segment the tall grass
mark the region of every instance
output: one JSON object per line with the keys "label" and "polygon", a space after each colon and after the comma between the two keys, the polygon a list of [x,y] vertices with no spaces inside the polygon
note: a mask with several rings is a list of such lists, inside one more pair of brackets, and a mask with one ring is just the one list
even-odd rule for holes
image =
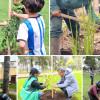
{"label": "tall grass", "polygon": [[71,47],[72,51],[72,52],[74,55],[79,54],[92,55],[94,52],[94,35],[96,32],[97,24],[96,26],[95,21],[93,17],[92,13],[91,4],[88,10],[88,15],[86,16],[85,12],[84,14],[84,10],[83,8],[83,12],[80,17],[80,23],[79,21],[81,28],[80,34],[83,30],[84,34],[83,45],[82,43],[83,47],[84,48],[79,48],[81,47],[80,44],[81,40],[79,40],[79,36],[77,34],[76,39],[74,38],[72,38],[72,49]]}

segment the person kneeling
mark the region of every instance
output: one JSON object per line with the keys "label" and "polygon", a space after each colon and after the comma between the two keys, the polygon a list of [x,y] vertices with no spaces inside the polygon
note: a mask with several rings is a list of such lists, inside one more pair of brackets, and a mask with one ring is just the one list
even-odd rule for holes
{"label": "person kneeling", "polygon": [[72,75],[72,70],[70,68],[64,69],[65,68],[60,68],[57,70],[59,75],[60,75],[61,79],[59,82],[60,83],[57,83],[55,87],[59,87],[64,93],[66,96],[66,100],[70,100],[72,98],[72,94],[78,90],[78,84],[73,74]]}
{"label": "person kneeling", "polygon": [[43,94],[44,93],[40,91],[38,91],[43,89],[46,88],[43,84],[44,83],[39,83],[38,80],[39,72],[36,68],[32,68],[30,72],[30,76],[26,81],[21,91],[20,95],[22,99],[23,100],[40,100],[40,99]]}
{"label": "person kneeling", "polygon": [[100,91],[100,81],[90,87],[90,88],[88,92],[89,100],[100,100],[100,95],[99,97]]}

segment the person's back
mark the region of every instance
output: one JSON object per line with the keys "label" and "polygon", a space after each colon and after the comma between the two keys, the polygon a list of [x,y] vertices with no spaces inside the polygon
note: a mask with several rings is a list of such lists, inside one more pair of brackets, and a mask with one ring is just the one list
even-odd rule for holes
{"label": "person's back", "polygon": [[65,8],[70,9],[75,9],[79,8],[83,6],[85,6],[90,3],[89,2],[88,0],[56,0],[57,3],[61,9],[67,9]]}
{"label": "person's back", "polygon": [[90,100],[100,100],[100,98],[98,94],[100,93],[100,81],[90,87],[88,93]]}
{"label": "person's back", "polygon": [[25,0],[24,4],[26,9],[25,8],[27,15],[28,13],[29,18],[27,19],[21,24],[20,25],[18,32],[17,39],[19,42],[19,46],[23,54],[34,55],[44,55],[46,54],[44,44],[44,38],[45,28],[45,24],[43,18],[39,13],[43,7],[44,5],[44,0],[40,0],[36,2],[33,0]]}

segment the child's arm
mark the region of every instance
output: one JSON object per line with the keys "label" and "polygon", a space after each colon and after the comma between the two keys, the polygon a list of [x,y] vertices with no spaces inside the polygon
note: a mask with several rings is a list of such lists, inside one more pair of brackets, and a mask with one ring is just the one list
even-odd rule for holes
{"label": "child's arm", "polygon": [[13,11],[13,12],[10,13],[12,14],[10,15],[15,16],[19,18],[25,19],[29,18],[28,14],[20,14]]}
{"label": "child's arm", "polygon": [[27,54],[28,52],[28,50],[26,48],[26,42],[25,41],[21,41],[20,39],[19,43],[19,47],[21,51],[22,54]]}

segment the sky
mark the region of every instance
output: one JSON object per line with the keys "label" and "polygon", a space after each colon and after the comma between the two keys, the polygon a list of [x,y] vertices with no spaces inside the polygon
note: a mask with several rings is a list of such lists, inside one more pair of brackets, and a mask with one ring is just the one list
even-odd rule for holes
{"label": "sky", "polygon": [[[11,56],[10,57],[10,61],[17,61],[18,60],[18,56],[13,55]],[[4,62],[4,56],[2,54],[0,57],[0,62]]]}

